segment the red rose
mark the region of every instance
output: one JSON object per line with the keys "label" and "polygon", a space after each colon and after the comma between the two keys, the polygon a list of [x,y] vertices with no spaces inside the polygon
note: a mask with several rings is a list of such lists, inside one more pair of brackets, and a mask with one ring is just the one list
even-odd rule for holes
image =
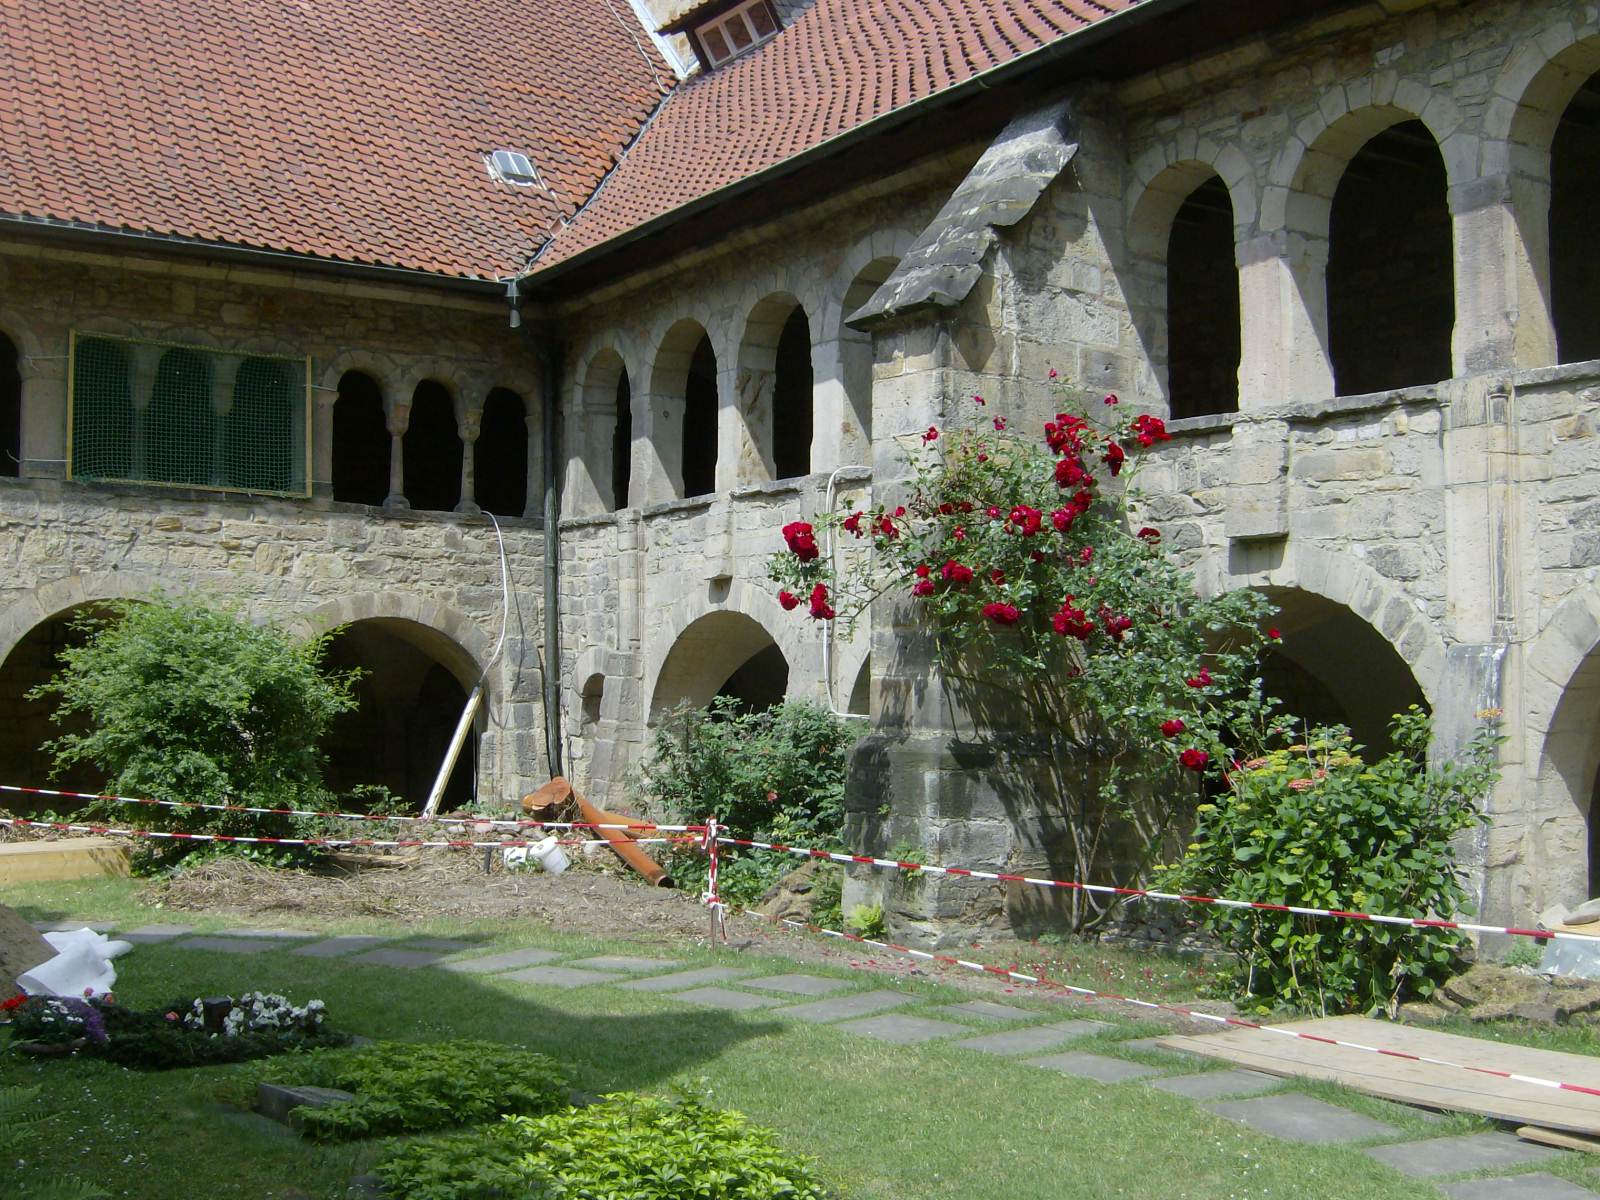
{"label": "red rose", "polygon": [[1179,756],[1179,762],[1184,768],[1196,772],[1203,772],[1210,760],[1210,755],[1205,751],[1190,747],[1184,750]]}
{"label": "red rose", "polygon": [[1103,403],[1109,406],[1113,406],[1119,404],[1119,398],[1113,393],[1105,396]]}
{"label": "red rose", "polygon": [[1084,417],[1058,412],[1054,421],[1045,423],[1045,439],[1050,449],[1058,455],[1077,452],[1082,445],[1080,432],[1086,424]]}
{"label": "red rose", "polygon": [[787,590],[782,590],[778,595],[778,602],[785,611],[792,611],[799,606],[801,602],[800,598]]}
{"label": "red rose", "polygon": [[935,590],[935,585],[930,579],[920,579],[912,586],[912,595],[919,597],[925,597],[933,594]]}
{"label": "red rose", "polygon": [[1075,512],[1065,509],[1057,509],[1051,515],[1053,526],[1058,533],[1065,534],[1069,532],[1077,516]]}
{"label": "red rose", "polygon": [[966,536],[964,527],[956,526],[952,532],[952,538],[957,541],[964,541]]}
{"label": "red rose", "polygon": [[1003,570],[997,568],[990,571],[990,581],[996,586],[1002,585],[1005,581],[1006,576]]}
{"label": "red rose", "polygon": [[1281,633],[1279,629],[1275,627],[1272,627],[1267,630],[1267,637],[1271,640],[1276,641],[1281,639]]}
{"label": "red rose", "polygon": [[1160,531],[1152,527],[1144,527],[1139,530],[1137,535],[1140,539],[1153,544],[1158,543],[1161,539],[1161,535]]}
{"label": "red rose", "polygon": [[935,426],[930,426],[928,430],[922,437],[924,444],[930,443],[937,440],[939,436],[939,432]]}
{"label": "red rose", "polygon": [[975,394],[971,398],[977,405],[982,406],[987,405],[985,400],[981,395]]}
{"label": "red rose", "polygon": [[992,602],[983,606],[982,612],[984,616],[998,625],[1007,626],[1015,624],[1020,616],[1020,612],[1015,606],[1008,603]]}
{"label": "red rose", "polygon": [[1036,535],[1042,527],[1042,512],[1027,505],[1018,505],[1013,508],[1009,515],[1009,524],[1024,537],[1030,537]]}
{"label": "red rose", "polygon": [[1147,448],[1156,442],[1171,441],[1170,436],[1165,429],[1164,423],[1160,418],[1147,414],[1141,414],[1134,419],[1130,426],[1130,430],[1141,446]]}
{"label": "red rose", "polygon": [[1079,559],[1083,565],[1087,565],[1092,561],[1094,553],[1094,546],[1084,546],[1080,552]]}
{"label": "red rose", "polygon": [[1109,441],[1106,446],[1103,460],[1107,465],[1113,477],[1117,476],[1122,468],[1126,456],[1120,444],[1114,441]]}
{"label": "red rose", "polygon": [[1114,641],[1120,643],[1126,631],[1132,626],[1133,622],[1131,618],[1122,614],[1116,614],[1103,605],[1100,612],[1102,626],[1107,634]]}
{"label": "red rose", "polygon": [[1162,734],[1166,737],[1170,738],[1182,733],[1186,730],[1186,723],[1180,718],[1172,718],[1162,722],[1160,727]]}
{"label": "red rose", "polygon": [[1005,418],[997,416],[993,420],[992,424],[995,431],[999,432],[1004,431],[1008,427]]}
{"label": "red rose", "polygon": [[1053,380],[1059,377],[1056,368],[1051,368],[1048,372],[1048,379]]}
{"label": "red rose", "polygon": [[945,581],[955,586],[964,586],[972,581],[974,574],[973,569],[954,560],[948,560],[941,569],[942,576]]}
{"label": "red rose", "polygon": [[913,570],[917,579],[928,579],[931,573],[931,567],[927,564],[920,564]]}
{"label": "red rose", "polygon": [[1207,668],[1202,667],[1196,676],[1187,678],[1185,682],[1191,688],[1199,689],[1208,686],[1212,683],[1212,678]]}
{"label": "red rose", "polygon": [[0,1011],[12,1011],[18,1008],[25,1003],[28,998],[25,993],[21,993],[0,1004]]}
{"label": "red rose", "polygon": [[1094,631],[1094,627],[1083,610],[1073,606],[1070,597],[1063,604],[1060,610],[1053,615],[1052,625],[1057,635],[1074,637],[1081,641],[1087,641]]}
{"label": "red rose", "polygon": [[866,513],[858,509],[842,522],[842,527],[859,539],[863,534],[861,522]]}
{"label": "red rose", "polygon": [[794,522],[782,527],[782,534],[789,548],[801,562],[810,562],[819,557],[819,550],[816,543],[813,526],[805,522]]}
{"label": "red rose", "polygon": [[812,590],[809,600],[809,611],[813,619],[822,620],[834,619],[836,612],[828,603],[828,590],[824,584],[818,583]]}
{"label": "red rose", "polygon": [[885,514],[879,516],[875,523],[876,530],[879,535],[886,538],[893,539],[899,537],[899,531],[890,516]]}
{"label": "red rose", "polygon": [[990,506],[986,509],[988,517],[992,520],[996,520],[1000,519],[1002,510],[997,506]]}

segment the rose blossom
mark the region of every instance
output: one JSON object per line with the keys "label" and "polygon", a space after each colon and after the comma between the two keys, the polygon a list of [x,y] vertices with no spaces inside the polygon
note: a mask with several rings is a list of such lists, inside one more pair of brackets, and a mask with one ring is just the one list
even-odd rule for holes
{"label": "rose blossom", "polygon": [[813,526],[805,522],[794,522],[782,527],[782,534],[789,548],[801,562],[809,562],[818,558],[820,553],[815,538]]}
{"label": "rose blossom", "polygon": [[1212,682],[1212,678],[1207,668],[1202,666],[1196,676],[1190,677],[1185,680],[1188,687],[1197,689],[1209,686]]}
{"label": "rose blossom", "polygon": [[787,590],[781,590],[778,595],[778,602],[785,611],[792,611],[799,606],[801,602],[800,598]]}
{"label": "rose blossom", "polygon": [[930,426],[928,430],[922,437],[924,444],[930,443],[937,440],[939,436],[939,432],[935,426]]}
{"label": "rose blossom", "polygon": [[941,569],[942,576],[945,581],[956,586],[964,586],[972,581],[974,574],[972,568],[954,560],[948,560]]}
{"label": "rose blossom", "polygon": [[998,625],[1007,626],[1015,624],[1020,617],[1020,613],[1016,606],[1008,603],[998,602],[992,602],[983,606],[982,612],[984,616]]}
{"label": "rose blossom", "polygon": [[1189,770],[1197,772],[1203,772],[1210,760],[1210,755],[1205,751],[1193,747],[1183,750],[1179,756],[1179,761],[1182,766]]}
{"label": "rose blossom", "polygon": [[865,515],[864,511],[858,509],[842,522],[842,527],[857,538],[863,537],[861,522]]}
{"label": "rose blossom", "polygon": [[1175,717],[1162,722],[1160,728],[1163,735],[1169,738],[1177,736],[1186,730],[1186,724],[1182,719]]}
{"label": "rose blossom", "polygon": [[828,603],[828,590],[824,584],[818,583],[812,590],[809,601],[809,610],[812,617],[819,620],[830,620],[836,616],[836,612]]}

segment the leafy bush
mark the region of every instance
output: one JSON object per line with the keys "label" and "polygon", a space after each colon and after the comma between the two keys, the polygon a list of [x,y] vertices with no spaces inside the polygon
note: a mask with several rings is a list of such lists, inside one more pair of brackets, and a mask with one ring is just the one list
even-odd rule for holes
{"label": "leafy bush", "polygon": [[[735,837],[836,847],[844,817],[843,794],[849,753],[859,730],[818,705],[789,701],[759,713],[739,714],[736,700],[719,696],[706,710],[680,706],[657,730],[634,787],[653,813],[695,824],[715,816]],[[748,905],[797,863],[771,851],[742,854],[723,848],[719,879],[720,894],[731,903]],[[686,888],[703,888],[708,864],[701,852],[685,850],[668,855],[673,876]]]}
{"label": "leafy bush", "polygon": [[[299,1018],[249,1020],[249,1014],[263,1010],[250,994],[230,1013],[223,1032],[213,1034],[203,1024],[204,1003],[201,999],[177,1000],[164,1008],[137,1011],[120,1005],[95,1005],[105,1023],[107,1041],[90,1047],[90,1052],[118,1065],[141,1070],[160,1070],[243,1062],[296,1051],[332,1048],[348,1044],[349,1035],[326,1026],[319,1000],[307,1005]],[[270,1006],[273,1011],[282,1011],[286,1004]]]}
{"label": "leafy bush", "polygon": [[594,1106],[537,1117],[510,1117],[496,1126],[439,1140],[410,1144],[382,1161],[376,1170],[389,1192],[401,1200],[611,1200],[822,1200],[828,1195],[805,1160],[779,1149],[771,1132],[748,1124],[740,1113],[712,1110],[688,1099],[678,1103],[633,1094],[613,1094]]}
{"label": "leafy bush", "polygon": [[281,1084],[335,1088],[356,1093],[356,1100],[296,1112],[303,1135],[318,1141],[339,1141],[369,1136],[430,1131],[490,1120],[500,1114],[540,1114],[569,1104],[568,1080],[554,1061],[544,1055],[498,1043],[462,1040],[432,1044],[381,1043],[352,1050],[314,1053],[273,1064],[251,1077]]}
{"label": "leafy bush", "polygon": [[[62,670],[31,696],[59,699],[59,715],[84,714],[91,725],[87,732],[67,733],[47,744],[58,768],[89,762],[106,774],[108,790],[143,797],[277,808],[327,808],[332,798],[324,787],[318,743],[336,716],[355,707],[350,675],[326,675],[318,668],[329,634],[298,644],[273,625],[254,625],[236,611],[159,593],[144,601],[112,604],[110,614],[85,616],[76,627],[89,633],[88,643],[61,651]],[[243,835],[289,836],[294,831],[289,818],[152,807],[139,814],[144,827],[165,830]],[[151,843],[149,852],[161,862],[180,857],[193,846],[163,841]],[[126,808],[102,801],[88,811],[125,820]]]}
{"label": "leafy bush", "polygon": [[[1392,722],[1393,753],[1368,766],[1343,729],[1315,729],[1306,743],[1246,762],[1229,777],[1232,792],[1200,806],[1197,828],[1184,860],[1160,872],[1161,889],[1273,903],[1418,917],[1451,916],[1470,907],[1451,839],[1486,820],[1480,805],[1496,781],[1496,733],[1486,723],[1456,760],[1429,770],[1424,757],[1431,731],[1429,718],[1415,707]],[[1239,958],[1244,992],[1264,1005],[1284,1005],[1322,1013],[1395,1007],[1408,995],[1425,998],[1450,971],[1464,938],[1454,932],[1203,906],[1200,915],[1207,927]]]}

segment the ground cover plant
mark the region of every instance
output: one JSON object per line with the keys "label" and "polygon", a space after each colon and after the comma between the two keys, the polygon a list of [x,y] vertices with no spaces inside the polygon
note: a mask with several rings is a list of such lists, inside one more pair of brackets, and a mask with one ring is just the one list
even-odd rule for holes
{"label": "ground cover plant", "polygon": [[[322,758],[317,745],[336,716],[355,707],[351,676],[325,673],[319,665],[330,634],[297,642],[273,624],[253,624],[239,612],[201,599],[157,594],[142,600],[115,602],[77,622],[87,642],[61,650],[61,672],[31,695],[57,701],[59,717],[82,715],[89,720],[85,731],[65,733],[46,745],[59,768],[86,762],[104,773],[108,791],[145,798],[276,808],[329,809],[334,799],[322,783]],[[133,822],[125,805],[94,801],[84,814],[159,830],[286,837],[295,831],[292,818],[188,809],[142,808]],[[194,843],[155,840],[139,844],[141,859],[165,864],[195,849]]]}
{"label": "ground cover plant", "polygon": [[[250,1074],[247,1080],[338,1089],[355,1093],[355,1099],[318,1108],[296,1110],[296,1123],[304,1135],[317,1141],[340,1141],[381,1135],[422,1132],[491,1121],[505,1114],[541,1114],[569,1104],[569,1082],[558,1064],[548,1056],[520,1048],[476,1040],[453,1040],[423,1045],[391,1043],[307,1054],[269,1065]],[[249,1086],[239,1098],[248,1101]]]}
{"label": "ground cover plant", "polygon": [[[1315,729],[1307,742],[1240,764],[1228,777],[1229,787],[1199,807],[1197,828],[1183,858],[1160,874],[1160,887],[1187,893],[1413,917],[1448,916],[1470,911],[1471,900],[1452,840],[1487,820],[1481,808],[1497,777],[1495,726],[1487,720],[1457,758],[1430,766],[1426,759],[1431,722],[1415,708],[1396,717],[1390,732],[1395,751],[1369,764],[1341,729]],[[1285,1006],[1323,1013],[1381,1008],[1392,1015],[1402,1000],[1427,997],[1454,970],[1467,938],[1455,932],[1203,906],[1195,914],[1233,955],[1239,991],[1261,1007]]]}
{"label": "ground cover plant", "polygon": [[492,1200],[512,1196],[534,1200],[607,1200],[610,1196],[638,1200],[825,1200],[827,1192],[804,1157],[782,1150],[772,1132],[750,1124],[741,1113],[714,1110],[690,1098],[671,1100],[618,1092],[593,1105],[536,1117],[514,1116],[496,1124],[445,1139],[409,1144],[379,1163],[377,1173],[397,1200]]}
{"label": "ground cover plant", "polygon": [[[120,959],[119,1000],[135,1007],[154,1007],[177,993],[236,994],[251,987],[324,999],[345,1028],[382,1039],[422,1043],[470,1037],[506,1047],[537,1037],[585,1092],[691,1093],[710,1107],[743,1111],[754,1124],[776,1130],[781,1148],[823,1162],[825,1181],[851,1200],[965,1200],[993,1196],[1027,1200],[1103,1200],[1120,1195],[1157,1200],[1233,1200],[1265,1194],[1283,1200],[1411,1200],[1417,1187],[1353,1149],[1276,1142],[1212,1116],[1198,1106],[1138,1085],[1107,1088],[944,1044],[892,1046],[763,1013],[727,1015],[612,986],[565,990],[447,972],[395,970],[275,951],[243,957],[155,944]],[[262,1137],[257,1127],[216,1114],[217,1095],[253,1067],[229,1066],[143,1075],[80,1056],[51,1064],[0,1054],[0,1085],[40,1086],[44,1119],[7,1182],[21,1188],[69,1171],[136,1200],[285,1200],[345,1195],[351,1177],[368,1171],[398,1143],[380,1140],[322,1143]],[[327,932],[481,938],[484,952],[534,943],[574,954],[661,953],[661,945],[574,936],[538,923],[352,920],[328,921]],[[0,894],[31,919],[117,920],[126,928],[171,918],[171,912],[136,902],[137,884],[124,880],[45,885]],[[1149,1036],[1151,1025],[1130,1025],[1100,1006],[1055,1006],[1021,986],[1005,1002],[1041,1010],[1041,1020],[1092,1015],[1118,1026],[1095,1050],[1113,1054],[1110,1038]],[[687,940],[675,953],[687,966],[724,965],[775,972],[794,969],[793,962],[765,954],[695,951]],[[933,1008],[972,996],[919,978],[873,978],[872,986],[904,987],[915,1001],[906,1011],[939,1017]],[[1436,1123],[1386,1113],[1414,1138],[1472,1131],[1483,1126],[1458,1116]],[[1600,1179],[1590,1156],[1573,1155],[1545,1169],[1590,1187]],[[1593,1030],[1559,1030],[1565,1048],[1600,1050]],[[859,979],[845,955],[817,972]],[[196,922],[214,930],[221,922],[213,915]]]}

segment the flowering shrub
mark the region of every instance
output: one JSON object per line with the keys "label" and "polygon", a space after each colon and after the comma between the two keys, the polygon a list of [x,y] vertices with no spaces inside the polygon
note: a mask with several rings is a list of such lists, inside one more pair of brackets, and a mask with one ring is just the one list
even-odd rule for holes
{"label": "flowering shrub", "polygon": [[300,1050],[345,1045],[350,1037],[326,1024],[326,1006],[318,999],[297,1007],[281,995],[250,993],[235,1002],[230,996],[212,1000],[184,999],[159,1009],[135,1010],[119,1005],[95,1004],[109,1037],[103,1044],[89,1048],[97,1056],[126,1067],[149,1070],[239,1062]]}
{"label": "flowering shrub", "polygon": [[[1159,529],[1129,519],[1142,452],[1170,438],[1161,419],[1145,414],[1125,418],[1113,395],[1092,415],[1084,404],[1062,411],[1027,438],[996,416],[982,429],[930,430],[912,459],[906,502],[874,510],[829,513],[784,527],[788,549],[773,556],[769,573],[789,596],[810,595],[809,619],[853,621],[885,593],[911,605],[932,630],[943,679],[962,709],[991,737],[1031,741],[1031,803],[1055,818],[1066,836],[1059,867],[1077,878],[1138,875],[1166,836],[1191,815],[1203,778],[1217,779],[1218,765],[1256,749],[1273,726],[1255,668],[1271,606],[1256,592],[1238,591],[1202,599],[1187,572],[1169,557]],[[816,548],[819,528],[844,540],[869,538],[873,554],[850,556],[861,565],[840,573]],[[1074,926],[1087,929],[1106,912],[1095,896],[1071,892]]]}
{"label": "flowering shrub", "polygon": [[10,1028],[15,1042],[42,1044],[68,1044],[82,1040],[93,1046],[104,1045],[107,1039],[106,1025],[97,1005],[79,999],[40,996],[25,998],[10,1008],[11,1023]]}
{"label": "flowering shrub", "polygon": [[[1392,722],[1393,753],[1369,766],[1343,730],[1315,729],[1307,742],[1246,761],[1228,775],[1228,787],[1199,808],[1196,830],[1182,860],[1159,873],[1162,889],[1272,903],[1418,917],[1449,917],[1470,907],[1450,842],[1485,819],[1480,805],[1494,784],[1497,736],[1487,722],[1457,759],[1429,769],[1423,758],[1431,732],[1428,717],[1415,707]],[[1427,996],[1450,971],[1464,940],[1456,932],[1203,906],[1199,913],[1207,928],[1238,956],[1241,991],[1262,1006],[1286,1005],[1322,1013],[1377,1008],[1394,1009],[1403,999]]]}
{"label": "flowering shrub", "polygon": [[[321,1030],[327,1008],[322,1000],[312,1000],[302,1007],[296,1007],[284,995],[253,992],[244,994],[237,1002],[228,996],[225,1002],[231,1006],[222,1021],[221,1036],[234,1038],[251,1034],[267,1034],[284,1037],[313,1035]],[[206,1001],[196,998],[181,1018],[184,1026],[192,1030],[206,1030]]]}

